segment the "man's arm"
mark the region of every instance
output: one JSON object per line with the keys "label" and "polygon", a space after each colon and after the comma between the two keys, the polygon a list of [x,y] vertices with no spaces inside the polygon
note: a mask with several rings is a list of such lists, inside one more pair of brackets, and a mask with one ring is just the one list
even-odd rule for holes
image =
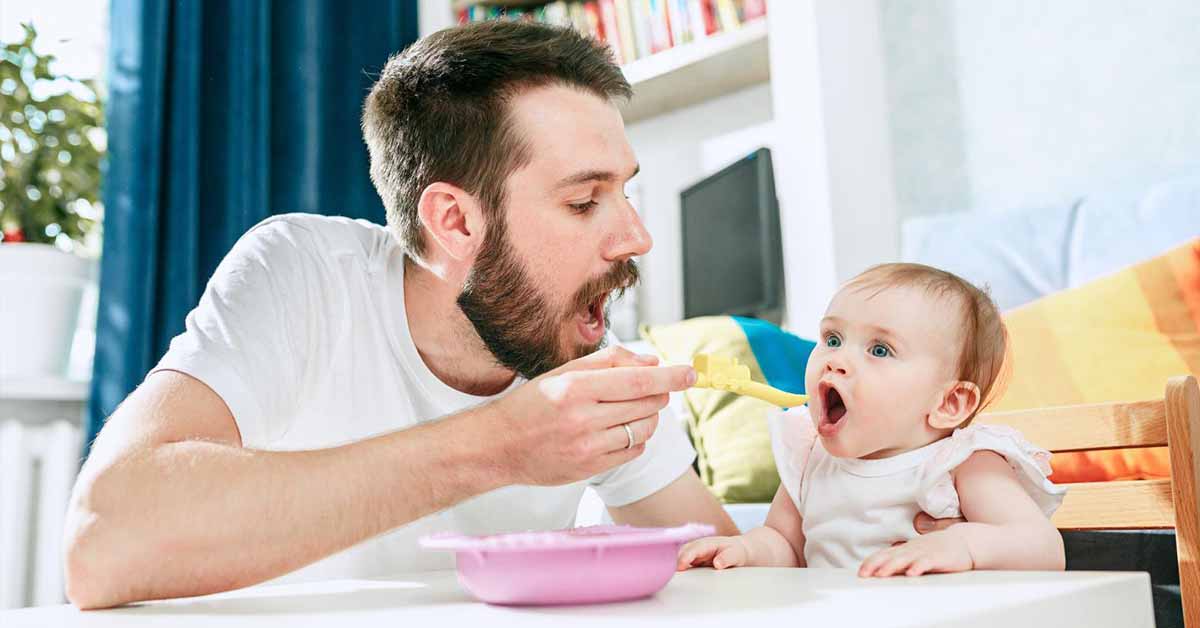
{"label": "man's arm", "polygon": [[647,497],[624,506],[608,508],[615,523],[643,526],[676,526],[688,523],[707,523],[715,526],[717,536],[737,535],[739,531],[728,514],[704,485],[691,468],[665,487]]}
{"label": "man's arm", "polygon": [[81,608],[105,607],[135,600],[180,596],[238,588],[279,576],[387,530],[504,484],[506,476],[474,438],[454,438],[477,419],[469,414],[333,449],[289,452],[244,450],[234,419],[221,398],[200,381],[173,371],[153,373],[116,411],[106,425],[78,479],[71,502],[66,529],[66,581],[68,597]]}
{"label": "man's arm", "polygon": [[80,608],[108,607],[136,600],[206,594],[254,584],[281,575],[371,537],[500,486],[512,484],[561,484],[581,480],[633,459],[644,451],[644,444],[627,449],[623,423],[629,423],[639,444],[645,442],[657,425],[657,412],[667,403],[668,392],[688,387],[695,378],[689,367],[650,367],[630,352],[615,348],[582,358],[522,386],[495,401],[434,422],[330,449],[284,452],[243,449],[237,425],[222,399],[198,379],[172,371],[153,373],[109,419],[77,481],[70,504],[65,532],[67,596]]}

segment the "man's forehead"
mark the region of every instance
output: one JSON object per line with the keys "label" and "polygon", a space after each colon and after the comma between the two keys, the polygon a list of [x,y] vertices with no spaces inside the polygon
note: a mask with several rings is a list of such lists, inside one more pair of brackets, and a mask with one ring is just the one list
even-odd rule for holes
{"label": "man's forehead", "polygon": [[526,168],[547,184],[556,184],[587,173],[608,173],[623,177],[632,175],[637,167],[636,159],[626,137],[620,113],[612,103],[589,92],[561,86],[535,88],[519,94],[510,101],[511,113],[518,132],[529,149],[530,160]]}

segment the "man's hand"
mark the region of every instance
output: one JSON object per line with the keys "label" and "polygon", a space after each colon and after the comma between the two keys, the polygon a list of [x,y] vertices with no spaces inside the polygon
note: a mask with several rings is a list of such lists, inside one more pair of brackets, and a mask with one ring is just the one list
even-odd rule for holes
{"label": "man's hand", "polygon": [[[657,358],[633,353],[619,347],[612,347],[573,361],[535,379],[488,405],[482,416],[493,423],[478,432],[498,441],[499,464],[510,471],[513,483],[533,485],[561,485],[590,477],[635,458],[644,451],[644,444],[657,428],[659,411],[669,402],[669,392],[683,390],[695,383],[695,373],[690,366],[657,366]],[[633,446],[628,448],[630,431],[633,437]]]}
{"label": "man's hand", "polygon": [[914,519],[913,524],[916,531],[920,534],[927,534],[943,530],[953,525],[966,522],[966,518],[957,518],[935,519],[924,512],[919,512]]}

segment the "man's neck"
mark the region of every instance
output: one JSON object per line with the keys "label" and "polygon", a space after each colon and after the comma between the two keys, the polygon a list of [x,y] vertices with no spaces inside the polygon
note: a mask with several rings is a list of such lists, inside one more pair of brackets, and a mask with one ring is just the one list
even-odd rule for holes
{"label": "man's neck", "polygon": [[482,396],[497,394],[507,388],[516,376],[513,372],[498,365],[456,303],[458,293],[452,282],[444,279],[406,258],[404,274],[404,299],[410,333],[420,357],[435,376],[450,387],[465,393]]}

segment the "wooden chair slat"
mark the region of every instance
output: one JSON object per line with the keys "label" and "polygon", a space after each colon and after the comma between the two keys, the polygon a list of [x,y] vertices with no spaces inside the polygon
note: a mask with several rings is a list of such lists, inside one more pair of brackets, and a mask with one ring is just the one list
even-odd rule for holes
{"label": "wooden chair slat", "polygon": [[1053,452],[1081,451],[1125,447],[1163,446],[1167,444],[1167,431],[1165,419],[1165,404],[1162,399],[1124,403],[1109,403],[1045,408],[981,414],[975,420],[980,422],[1009,425],[1021,432],[1027,440]]}
{"label": "wooden chair slat", "polygon": [[1200,628],[1200,514],[1196,511],[1200,496],[1200,461],[1196,457],[1200,452],[1200,388],[1192,375],[1169,379],[1163,399],[1125,403],[1109,403],[1045,408],[982,414],[976,420],[985,423],[1008,425],[1018,429],[1030,441],[1053,452],[1085,451],[1126,447],[1168,446],[1171,474],[1169,479],[1071,484],[1061,507],[1051,519],[1059,529],[1078,530],[1175,528],[1177,551],[1185,625]]}
{"label": "wooden chair slat", "polygon": [[1069,484],[1064,502],[1052,518],[1052,522],[1061,529],[1083,530],[1171,528],[1175,526],[1171,481],[1167,479],[1157,480],[1102,482]]}

